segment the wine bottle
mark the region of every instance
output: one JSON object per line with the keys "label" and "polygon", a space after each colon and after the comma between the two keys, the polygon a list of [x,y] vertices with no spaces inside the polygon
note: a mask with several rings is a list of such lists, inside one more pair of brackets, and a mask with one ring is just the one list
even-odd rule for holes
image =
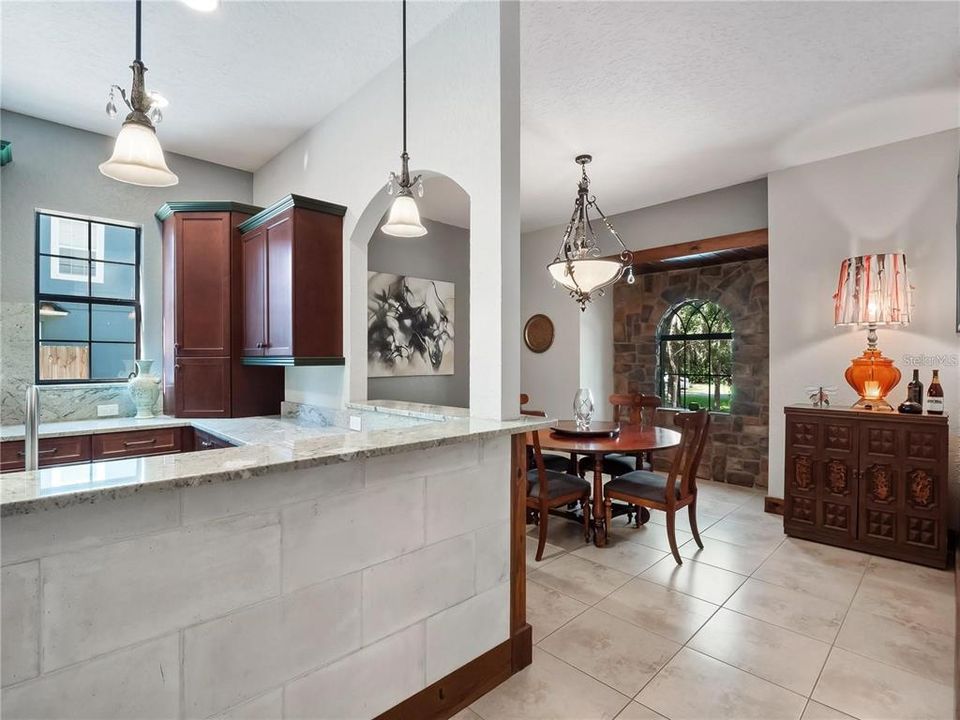
{"label": "wine bottle", "polygon": [[943,390],[939,380],[939,371],[934,369],[931,382],[927,392],[927,414],[943,415],[944,410]]}
{"label": "wine bottle", "polygon": [[924,396],[924,387],[919,377],[919,369],[913,369],[913,377],[907,388],[907,401],[922,405]]}

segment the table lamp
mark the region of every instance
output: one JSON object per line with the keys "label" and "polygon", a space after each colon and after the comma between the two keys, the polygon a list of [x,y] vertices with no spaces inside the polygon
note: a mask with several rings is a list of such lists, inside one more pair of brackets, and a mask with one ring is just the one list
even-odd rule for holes
{"label": "table lamp", "polygon": [[868,328],[867,347],[861,355],[853,359],[845,372],[845,380],[860,396],[853,408],[881,411],[894,410],[885,398],[900,381],[901,373],[877,347],[877,326],[882,325],[908,325],[910,318],[910,287],[906,275],[906,256],[900,252],[852,257],[842,260],[834,307],[834,326],[855,325]]}

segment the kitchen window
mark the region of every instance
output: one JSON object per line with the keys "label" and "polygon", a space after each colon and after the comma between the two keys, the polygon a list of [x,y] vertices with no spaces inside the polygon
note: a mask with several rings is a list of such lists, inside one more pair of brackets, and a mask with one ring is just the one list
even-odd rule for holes
{"label": "kitchen window", "polygon": [[38,383],[110,382],[126,379],[134,370],[134,361],[140,355],[140,292],[141,228],[125,222],[81,217],[39,210],[36,215],[36,377]]}

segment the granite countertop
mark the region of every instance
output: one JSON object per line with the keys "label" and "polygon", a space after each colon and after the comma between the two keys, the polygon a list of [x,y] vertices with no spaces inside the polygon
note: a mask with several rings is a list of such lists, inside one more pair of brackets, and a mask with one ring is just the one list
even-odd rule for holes
{"label": "granite countertop", "polygon": [[[39,434],[41,438],[110,433],[124,431],[145,430],[165,427],[190,426],[191,420],[164,416],[159,416],[149,419],[138,419],[131,417],[119,417],[40,423]],[[25,426],[21,424],[0,426],[0,441],[24,440]]]}
{"label": "granite countertop", "polygon": [[[500,421],[461,416],[464,410],[406,403],[351,403],[350,408],[424,419],[420,424],[357,432],[298,418],[280,417],[261,417],[226,419],[179,419],[163,417],[138,421],[132,418],[44,424],[41,436],[97,433],[175,425],[196,427],[236,444],[234,448],[46,468],[30,472],[0,474],[0,517],[134,495],[146,489],[156,490],[185,487],[254,477],[276,472],[306,468],[457,443],[469,439],[482,439],[548,427],[549,421],[539,417]],[[4,428],[3,439],[16,439],[16,427]]]}

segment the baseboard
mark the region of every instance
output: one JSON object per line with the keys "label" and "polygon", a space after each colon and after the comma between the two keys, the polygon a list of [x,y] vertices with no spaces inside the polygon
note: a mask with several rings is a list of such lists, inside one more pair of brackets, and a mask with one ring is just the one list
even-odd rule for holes
{"label": "baseboard", "polygon": [[765,496],[764,501],[764,511],[768,513],[780,515],[784,514],[784,499],[772,496]]}
{"label": "baseboard", "polygon": [[378,716],[375,720],[446,720],[504,681],[532,661],[532,627],[527,623],[512,637]]}

